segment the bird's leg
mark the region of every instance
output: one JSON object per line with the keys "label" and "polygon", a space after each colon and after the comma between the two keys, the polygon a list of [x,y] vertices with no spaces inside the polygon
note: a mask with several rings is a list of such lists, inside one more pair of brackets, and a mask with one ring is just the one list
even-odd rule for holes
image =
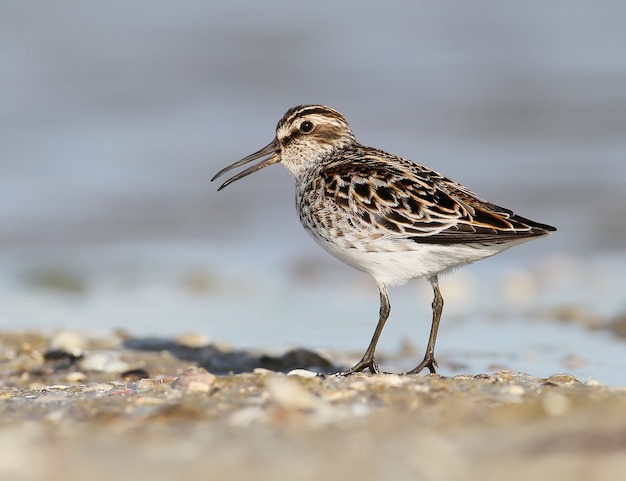
{"label": "bird's leg", "polygon": [[338,373],[339,376],[346,376],[350,374],[368,369],[375,374],[380,372],[374,356],[376,347],[386,321],[388,319],[390,311],[390,305],[387,290],[385,286],[382,283],[378,282],[378,286],[380,295],[380,301],[379,320],[372,338],[369,345],[362,358],[356,365],[349,369]]}
{"label": "bird's leg", "polygon": [[437,275],[429,279],[433,287],[434,297],[432,304],[433,318],[428,342],[424,358],[422,362],[417,367],[412,370],[407,372],[406,374],[417,374],[427,367],[432,374],[436,372],[437,363],[434,356],[434,350],[444,302],[440,292]]}

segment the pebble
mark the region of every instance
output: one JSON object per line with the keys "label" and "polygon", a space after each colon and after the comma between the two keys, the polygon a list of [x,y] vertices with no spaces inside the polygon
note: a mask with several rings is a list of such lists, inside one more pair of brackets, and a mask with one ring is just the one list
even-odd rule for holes
{"label": "pebble", "polygon": [[87,354],[79,363],[80,368],[86,371],[90,371],[110,373],[121,373],[129,369],[129,365],[120,359],[118,352],[108,351],[98,351]]}
{"label": "pebble", "polygon": [[287,373],[287,376],[296,376],[306,378],[313,378],[318,376],[318,373],[309,370],[303,369],[293,369]]}
{"label": "pebble", "polygon": [[501,401],[512,403],[519,403],[523,402],[523,396],[526,391],[522,386],[514,384],[507,385],[499,387],[499,397]]}
{"label": "pebble", "polygon": [[45,388],[48,391],[61,391],[66,390],[70,388],[70,386],[63,384],[53,384],[55,385],[50,385]]}
{"label": "pebble", "polygon": [[270,399],[277,403],[282,407],[289,409],[314,409],[320,406],[323,402],[317,397],[308,391],[299,383],[292,379],[282,376],[276,376],[266,381],[266,387],[268,391]]}
{"label": "pebble", "polygon": [[185,347],[194,348],[203,348],[209,346],[212,342],[211,338],[203,334],[198,334],[189,333],[178,335],[175,339],[176,343],[181,346]]}
{"label": "pebble", "polygon": [[65,380],[70,383],[78,383],[83,382],[85,381],[87,377],[85,373],[80,371],[74,371],[69,373],[65,376]]}
{"label": "pebble", "polygon": [[571,375],[567,374],[555,374],[544,380],[546,384],[552,384],[556,385],[569,386],[576,385],[581,383],[578,379]]}
{"label": "pebble", "polygon": [[35,382],[28,385],[28,389],[32,391],[41,391],[46,389],[48,387],[43,383],[39,382]]}
{"label": "pebble", "polygon": [[502,391],[507,393],[507,394],[519,396],[525,394],[525,390],[522,386],[514,384],[504,387]]}
{"label": "pebble", "polygon": [[80,357],[73,354],[64,350],[53,349],[46,351],[43,355],[43,360],[47,363],[51,363],[57,368],[69,367],[73,365]]}
{"label": "pebble", "polygon": [[258,367],[253,370],[254,375],[255,374],[259,374],[263,375],[268,374],[275,374],[276,372],[269,369],[264,368],[260,367]]}
{"label": "pebble", "polygon": [[215,382],[216,376],[210,373],[203,368],[193,367],[186,370],[173,380],[172,386],[177,389],[198,392],[208,393]]}
{"label": "pebble", "polygon": [[120,374],[120,379],[125,382],[133,382],[142,379],[150,378],[149,373],[145,369],[139,368],[135,368],[137,369],[132,369],[125,371]]}
{"label": "pebble", "polygon": [[137,381],[135,385],[135,389],[138,391],[144,391],[148,390],[153,389],[156,384],[160,384],[160,382],[150,379],[145,378]]}
{"label": "pebble", "polygon": [[55,333],[50,340],[49,350],[54,350],[63,351],[71,354],[76,357],[81,356],[87,347],[87,339],[82,335],[76,331],[70,330],[62,330]]}

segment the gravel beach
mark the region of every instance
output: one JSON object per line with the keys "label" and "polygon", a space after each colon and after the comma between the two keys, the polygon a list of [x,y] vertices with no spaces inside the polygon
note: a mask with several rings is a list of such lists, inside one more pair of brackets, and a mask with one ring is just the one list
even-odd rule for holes
{"label": "gravel beach", "polygon": [[[0,470],[5,480],[206,479],[358,479],[362,480],[543,479],[614,479],[626,470],[626,388],[602,386],[592,380],[584,383],[565,373],[542,379],[514,371],[448,377],[356,374],[345,378],[322,376],[297,366],[332,369],[332,362],[303,349],[280,356],[231,351],[203,342],[201,337],[187,336],[174,341],[130,339],[121,333],[90,338],[73,332],[61,332],[49,335],[13,332],[0,334],[0,421]],[[235,372],[248,365],[250,372],[223,374],[230,364]],[[201,366],[213,367],[218,375]]]}

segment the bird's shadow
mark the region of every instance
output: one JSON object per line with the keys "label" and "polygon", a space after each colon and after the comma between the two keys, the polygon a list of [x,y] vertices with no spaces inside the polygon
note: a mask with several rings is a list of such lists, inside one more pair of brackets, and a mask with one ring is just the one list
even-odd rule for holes
{"label": "bird's shadow", "polygon": [[182,345],[173,340],[165,338],[147,337],[130,339],[124,342],[124,349],[149,352],[167,352],[180,360],[192,362],[214,374],[235,374],[254,371],[257,367],[279,372],[288,372],[294,369],[305,369],[322,373],[335,372],[341,369],[327,359],[316,353],[307,349],[299,348],[292,349],[281,355],[260,354],[245,350],[225,349],[212,344],[201,347],[191,347]]}

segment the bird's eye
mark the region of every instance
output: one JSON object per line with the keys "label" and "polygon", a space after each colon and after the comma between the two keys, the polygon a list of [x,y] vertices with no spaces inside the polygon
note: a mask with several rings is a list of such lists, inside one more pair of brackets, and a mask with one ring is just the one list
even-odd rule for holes
{"label": "bird's eye", "polygon": [[305,134],[311,133],[314,127],[314,124],[310,121],[305,121],[300,124],[300,131]]}

